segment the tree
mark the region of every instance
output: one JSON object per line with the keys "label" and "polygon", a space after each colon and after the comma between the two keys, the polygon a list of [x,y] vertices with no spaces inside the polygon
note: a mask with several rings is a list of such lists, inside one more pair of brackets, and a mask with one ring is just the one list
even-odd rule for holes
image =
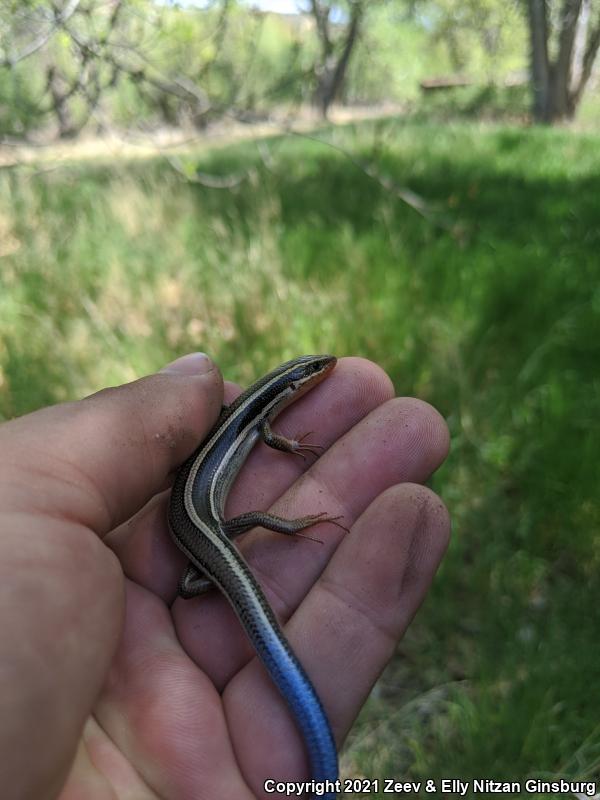
{"label": "tree", "polygon": [[[99,15],[94,1],[86,3],[76,0],[68,0],[64,4],[29,1],[9,16],[2,19],[2,41],[4,45],[0,51],[0,66],[14,71],[21,62],[34,56],[38,57],[39,75],[43,82],[40,93],[43,98],[37,109],[37,116],[54,115],[61,139],[75,136],[94,111],[105,88],[114,84],[118,71],[115,65],[108,69],[101,67],[97,50],[107,46],[110,37],[117,25],[123,0],[113,0],[111,7]],[[97,33],[93,42],[83,31],[90,26],[92,16]],[[75,116],[73,112],[74,100],[78,105],[79,113]]]}
{"label": "tree", "polygon": [[[348,0],[345,8],[340,8],[340,5],[322,0],[311,0],[310,9],[315,21],[317,35],[319,43],[319,53],[315,66],[315,75],[317,83],[314,95],[314,103],[326,119],[329,108],[341,91],[353,50],[359,38],[367,4],[366,0]],[[333,22],[334,11],[338,16],[346,17],[346,21]]]}
{"label": "tree", "polygon": [[510,63],[522,47],[521,37],[522,19],[514,3],[501,0],[435,0],[428,2],[424,0],[412,0],[412,6],[417,9],[426,17],[432,40],[435,45],[443,44],[448,54],[451,69],[457,75],[463,74],[483,76],[489,84],[501,80],[502,73],[510,72]]}
{"label": "tree", "polygon": [[527,0],[530,46],[530,68],[533,97],[533,116],[536,121],[546,123],[571,119],[575,116],[578,106],[589,80],[600,44],[600,0],[563,0],[561,8],[552,0]]}
{"label": "tree", "polygon": [[[20,91],[24,75],[35,88],[37,105],[29,104],[27,125],[19,121],[18,105],[24,106],[22,92],[8,113],[0,113],[1,132],[15,135],[44,126],[45,120],[53,119],[59,138],[76,136],[111,95],[114,100],[118,88],[137,110],[143,107],[156,111],[164,122],[179,124],[185,118],[200,128],[214,107],[224,105],[218,91],[210,97],[204,87],[220,55],[233,0],[215,0],[195,12],[187,13],[156,4],[150,0],[27,0],[20,2],[6,0],[0,7],[0,88],[6,97],[11,81]],[[231,80],[230,94],[238,87]]]}

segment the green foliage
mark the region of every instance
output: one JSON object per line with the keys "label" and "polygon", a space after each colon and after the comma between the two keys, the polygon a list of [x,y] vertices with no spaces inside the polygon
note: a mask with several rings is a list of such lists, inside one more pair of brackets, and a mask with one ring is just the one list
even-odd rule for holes
{"label": "green foliage", "polygon": [[[111,5],[95,0],[87,0],[78,6],[65,27],[54,31],[42,48],[14,67],[0,67],[0,133],[29,133],[57,125],[56,103],[47,88],[49,67],[54,67],[56,84],[67,96],[64,109],[68,129],[78,130],[89,118],[89,97],[94,97],[96,83],[102,87],[98,104],[91,104],[105,124],[129,127],[191,123],[200,126],[223,115],[264,115],[276,107],[311,101],[320,47],[311,15],[293,18],[257,12],[242,3],[230,2],[225,16],[220,3],[180,8],[147,0],[125,0],[112,29]],[[468,72],[477,88],[502,81],[513,72],[524,69],[527,49],[523,21],[513,5],[491,0],[473,0],[465,5],[451,0],[412,3],[417,11],[408,15],[405,2],[367,3],[362,36],[353,52],[343,96],[350,103],[403,102],[416,99],[421,79],[461,71]],[[0,4],[0,54],[17,55],[33,43],[41,32],[52,29],[52,11],[47,2],[33,0],[12,13],[6,4]],[[164,89],[173,80],[198,87],[211,107],[209,112],[196,108],[190,96]],[[331,37],[338,38],[333,24]]]}
{"label": "green foliage", "polygon": [[[332,147],[295,137],[268,141],[268,170],[250,143],[201,158],[202,172],[247,176],[230,192],[184,181],[163,162],[72,167],[48,172],[3,171],[0,186],[0,412],[6,417],[152,371],[184,351],[202,348],[217,358],[228,376],[245,384],[277,362],[300,352],[324,350],[374,358],[390,372],[399,394],[414,394],[435,404],[448,419],[454,442],[449,460],[432,481],[454,517],[454,539],[433,590],[361,720],[345,754],[345,768],[354,774],[518,779],[554,775],[599,777],[600,732],[593,696],[599,660],[600,524],[598,445],[600,430],[600,297],[598,289],[600,138],[557,131],[410,122],[405,120],[320,132],[324,141],[349,149],[354,162]],[[375,145],[379,174],[419,193],[430,203],[431,219],[423,219],[354,163],[371,159]]]}
{"label": "green foliage", "polygon": [[40,123],[40,114],[37,100],[39,80],[32,80],[23,64],[12,70],[0,69],[0,131],[11,136],[19,137]]}
{"label": "green foliage", "polygon": [[419,81],[426,76],[438,72],[440,60],[444,58],[441,47],[430,48],[431,38],[419,21],[407,19],[392,5],[385,4],[369,11],[362,38],[359,42],[350,64],[348,79],[344,94],[348,102],[376,103],[393,100],[400,101],[414,98],[417,94]]}
{"label": "green foliage", "polygon": [[522,71],[527,67],[528,44],[523,5],[516,0],[509,2],[498,2],[494,0],[422,0],[413,3],[418,18],[430,33],[430,42],[444,46],[448,60],[448,70],[457,73],[465,73],[478,78],[483,83],[495,82],[511,72]]}
{"label": "green foliage", "polygon": [[522,121],[529,119],[530,103],[530,93],[528,85],[520,85],[503,87],[489,84],[484,86],[479,85],[448,88],[441,91],[431,91],[422,94],[421,102],[414,105],[413,117],[424,119],[447,119],[510,120]]}

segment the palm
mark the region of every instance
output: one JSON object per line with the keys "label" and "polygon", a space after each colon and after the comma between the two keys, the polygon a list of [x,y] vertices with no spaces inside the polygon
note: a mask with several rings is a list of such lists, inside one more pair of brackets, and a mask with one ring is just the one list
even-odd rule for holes
{"label": "palm", "polygon": [[[57,618],[68,632],[52,692],[54,715],[65,719],[42,756],[54,766],[61,800],[119,798],[262,798],[264,778],[305,779],[304,750],[286,708],[253,654],[231,610],[216,591],[190,602],[175,598],[177,581],[185,562],[166,534],[166,492],[158,493],[134,517],[104,536],[105,547],[95,535],[148,494],[148,486],[164,487],[164,475],[192,449],[189,441],[161,451],[153,441],[166,418],[193,420],[205,410],[194,387],[179,386],[179,408],[161,409],[159,403],[141,405],[135,384],[88,401],[80,428],[92,431],[95,418],[114,398],[126,406],[90,457],[79,477],[86,491],[81,491],[68,462],[61,506],[69,511],[63,522],[55,511],[45,520],[34,514],[39,536],[54,554],[57,541],[69,541],[58,569],[47,570],[42,577],[49,587],[40,594],[53,599],[34,611],[41,649],[54,654],[59,637]],[[230,496],[228,515],[272,507],[284,517],[322,511],[343,516],[349,535],[328,523],[314,529],[324,545],[256,530],[245,536],[240,546],[282,622],[291,643],[322,698],[339,744],[425,593],[446,544],[448,523],[442,504],[430,491],[407,481],[420,483],[441,463],[448,444],[443,420],[430,407],[411,399],[389,401],[391,387],[379,371],[364,361],[344,359],[330,378],[285,412],[276,427],[289,435],[310,430],[327,451],[308,471],[301,460],[258,446],[251,455]],[[63,427],[75,424],[57,408],[39,415],[40,424],[59,428],[56,447],[68,448]],[[73,748],[69,738],[80,728],[92,698],[96,703],[85,725],[76,760],[64,783]],[[49,442],[47,472],[66,469]],[[86,530],[73,517],[89,520]],[[127,576],[124,604],[122,569]],[[36,445],[44,435],[33,432]],[[62,596],[59,610],[51,605]],[[119,464],[113,454],[120,447]]]}
{"label": "palm", "polygon": [[123,638],[113,662],[106,685],[84,730],[79,754],[61,798],[86,796],[90,800],[105,800],[107,785],[113,788],[116,797],[157,798],[254,798],[239,769],[229,733],[224,699],[208,676],[192,662],[178,642],[172,617],[162,600],[134,583],[127,586],[127,615]]}

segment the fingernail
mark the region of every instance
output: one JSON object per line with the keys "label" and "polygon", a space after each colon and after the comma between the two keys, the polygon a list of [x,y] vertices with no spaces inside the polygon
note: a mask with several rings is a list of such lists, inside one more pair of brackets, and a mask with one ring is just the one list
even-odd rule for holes
{"label": "fingernail", "polygon": [[214,365],[210,358],[205,353],[199,352],[195,352],[181,357],[168,364],[159,371],[162,373],[174,373],[188,375],[199,375],[207,373],[214,369]]}

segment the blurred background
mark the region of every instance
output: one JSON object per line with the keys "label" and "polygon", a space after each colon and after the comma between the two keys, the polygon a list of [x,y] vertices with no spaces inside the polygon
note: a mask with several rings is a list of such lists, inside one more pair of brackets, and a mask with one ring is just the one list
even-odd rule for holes
{"label": "blurred background", "polygon": [[299,353],[361,354],[387,369],[399,394],[416,395],[437,406],[449,422],[453,444],[449,459],[431,482],[454,516],[454,540],[429,596],[354,728],[342,758],[345,776],[519,780],[559,778],[600,780],[600,468],[600,132],[599,72],[595,67],[600,40],[600,0],[399,0],[160,2],[156,0],[0,0],[0,419],[148,374],[179,354],[202,348],[216,358],[228,378],[247,384],[278,363]]}

